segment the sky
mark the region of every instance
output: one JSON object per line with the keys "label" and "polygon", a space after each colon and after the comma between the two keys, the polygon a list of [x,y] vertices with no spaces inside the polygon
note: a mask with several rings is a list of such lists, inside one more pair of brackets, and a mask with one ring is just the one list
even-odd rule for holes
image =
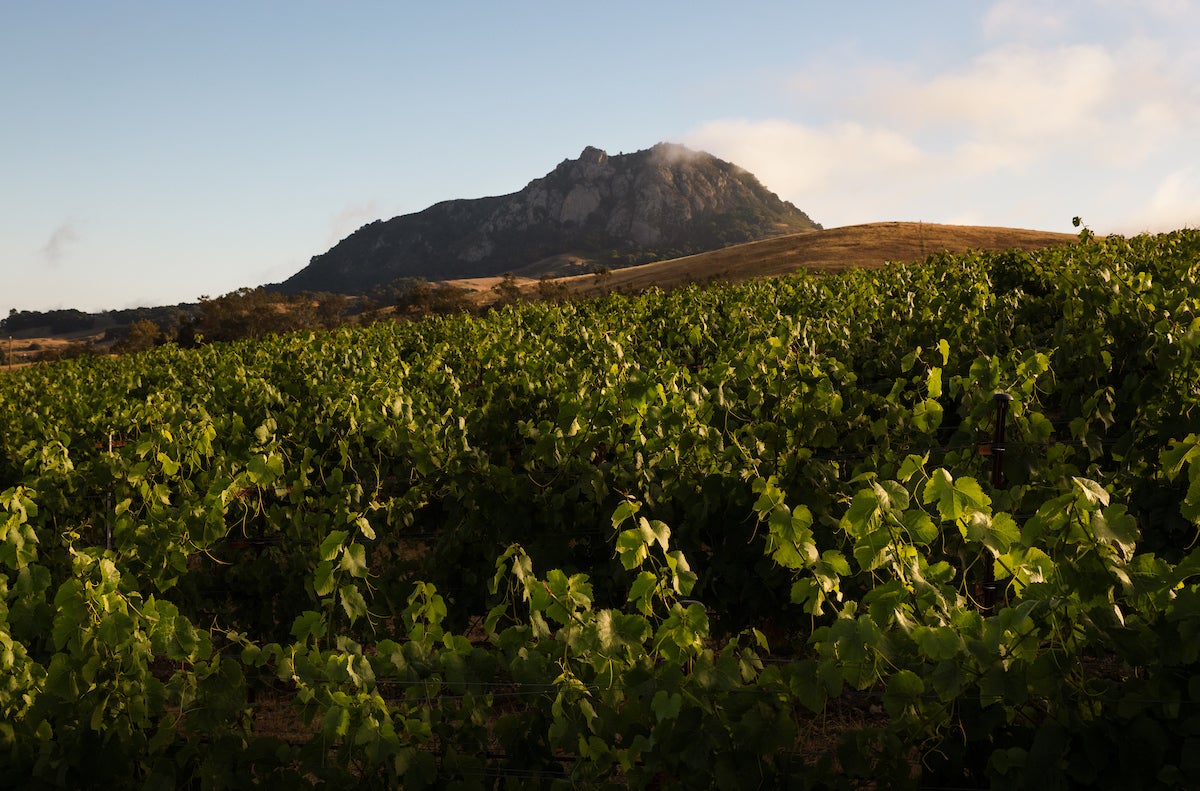
{"label": "sky", "polygon": [[364,223],[421,210],[441,200],[511,194],[591,145],[618,155],[674,141],[736,163],[826,227],[892,220],[1005,226],[1071,232],[1075,215],[1096,233],[1134,234],[1200,226],[1200,91],[1200,0],[1030,0],[819,3],[614,0],[601,4],[531,1],[418,3],[317,0],[182,3],[0,0],[0,311],[70,308],[93,311],[172,304],[284,280]]}

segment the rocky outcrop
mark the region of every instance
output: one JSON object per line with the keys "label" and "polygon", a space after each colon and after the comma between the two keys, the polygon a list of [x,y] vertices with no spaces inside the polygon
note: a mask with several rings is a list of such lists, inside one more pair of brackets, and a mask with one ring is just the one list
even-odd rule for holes
{"label": "rocky outcrop", "polygon": [[645,151],[611,156],[596,147],[586,147],[577,159],[563,161],[552,171],[512,195],[439,203],[421,212],[363,226],[276,289],[291,292],[306,290],[362,293],[399,277],[418,277],[437,280],[497,275],[522,269],[541,260],[566,254],[612,267],[689,254],[780,234],[820,228],[804,212],[765,189],[751,173],[711,155],[663,142]]}

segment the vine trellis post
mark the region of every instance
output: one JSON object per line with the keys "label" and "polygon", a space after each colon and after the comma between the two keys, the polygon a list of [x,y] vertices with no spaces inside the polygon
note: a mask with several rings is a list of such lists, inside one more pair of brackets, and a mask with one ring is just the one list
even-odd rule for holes
{"label": "vine trellis post", "polygon": [[[990,449],[992,462],[991,479],[993,494],[1002,487],[1003,475],[1003,462],[1006,438],[1005,433],[1007,411],[1014,396],[1003,392],[999,392],[992,396],[996,411],[993,442]],[[990,561],[984,564],[984,580],[982,586],[982,608],[986,614],[991,614],[994,609],[997,587],[994,564]]]}

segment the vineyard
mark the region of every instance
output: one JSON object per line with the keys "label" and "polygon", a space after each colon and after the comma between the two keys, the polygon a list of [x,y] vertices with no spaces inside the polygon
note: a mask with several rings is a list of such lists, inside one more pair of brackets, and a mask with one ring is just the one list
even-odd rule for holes
{"label": "vineyard", "polygon": [[481,317],[457,316],[41,365],[0,375],[0,776],[29,787],[421,787],[1158,788],[1200,788],[1200,231],[1099,240],[1084,229],[1077,245],[1034,252],[943,254],[913,265],[500,309]]}

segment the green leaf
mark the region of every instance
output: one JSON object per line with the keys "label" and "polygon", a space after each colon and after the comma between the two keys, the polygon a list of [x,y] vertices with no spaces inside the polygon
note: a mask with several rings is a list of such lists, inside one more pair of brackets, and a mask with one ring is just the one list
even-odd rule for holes
{"label": "green leaf", "polygon": [[1128,514],[1125,505],[1115,504],[1092,513],[1091,526],[1097,540],[1105,544],[1116,545],[1127,559],[1133,557],[1138,537],[1137,521]]}
{"label": "green leaf", "polygon": [[59,651],[65,650],[72,639],[77,639],[81,629],[91,620],[83,596],[82,583],[75,578],[61,584],[55,596],[54,605],[56,610],[51,631],[55,649]]}
{"label": "green leaf", "polygon": [[863,571],[871,571],[883,565],[890,558],[892,545],[892,537],[887,529],[878,529],[870,532],[860,538],[855,544],[853,552],[854,558]]}
{"label": "green leaf", "polygon": [[341,530],[334,530],[329,533],[325,540],[321,543],[319,551],[320,559],[324,561],[330,561],[337,555],[342,543],[348,537],[348,532]]}
{"label": "green leaf", "polygon": [[366,617],[368,613],[367,605],[361,593],[355,585],[346,585],[339,588],[339,595],[341,606],[352,624],[360,617]]}
{"label": "green leaf", "polygon": [[526,581],[526,587],[529,600],[529,604],[531,612],[544,612],[553,604],[553,597],[551,591],[543,581],[535,579],[530,579]]}
{"label": "green leaf", "polygon": [[349,729],[351,719],[349,710],[342,706],[335,705],[326,711],[322,723],[322,731],[325,738],[331,741],[339,737],[345,736]]}
{"label": "green leaf", "polygon": [[1072,481],[1087,504],[1092,507],[1105,506],[1109,504],[1110,496],[1107,490],[1102,487],[1099,483],[1089,479],[1078,477],[1072,477]]}
{"label": "green leaf", "polygon": [[330,561],[324,560],[319,562],[314,575],[314,591],[318,597],[323,597],[332,593],[335,588],[336,584],[333,573],[333,567]]}
{"label": "green leaf", "polygon": [[646,539],[641,530],[637,528],[632,528],[620,532],[617,541],[617,551],[623,566],[627,571],[638,567],[648,556],[648,551],[646,545]]}
{"label": "green leaf", "polygon": [[1160,453],[1160,462],[1169,479],[1174,480],[1179,474],[1185,462],[1194,462],[1200,455],[1200,437],[1191,433],[1182,441],[1173,441],[1171,445]]}
{"label": "green leaf", "polygon": [[941,424],[943,417],[943,408],[940,403],[931,397],[913,407],[913,424],[918,430],[929,433],[935,431]]}
{"label": "green leaf", "polygon": [[640,614],[626,614],[606,609],[598,612],[596,622],[602,650],[610,656],[624,648],[641,646],[653,631],[648,620]]}
{"label": "green leaf", "polygon": [[825,600],[825,593],[815,579],[809,578],[804,578],[793,583],[790,593],[790,601],[794,604],[800,605],[805,612],[813,615],[820,614]]}
{"label": "green leaf", "polygon": [[118,650],[132,643],[134,638],[135,626],[134,619],[124,612],[114,611],[105,614],[98,625],[96,636],[99,642],[112,648]]}
{"label": "green leaf", "polygon": [[794,570],[801,570],[807,566],[804,556],[802,556],[796,544],[789,542],[780,542],[776,548],[771,554],[771,559],[778,565],[783,568]]}
{"label": "green leaf", "polygon": [[649,571],[642,571],[631,585],[627,599],[629,603],[634,604],[640,612],[649,613],[652,607],[652,603],[649,598],[657,587],[658,580],[656,575]]}
{"label": "green leaf", "polygon": [[548,571],[545,578],[544,583],[548,589],[552,597],[560,600],[568,598],[570,585],[568,576],[560,569],[555,568]]}
{"label": "green leaf", "polygon": [[363,537],[368,541],[372,541],[376,539],[376,533],[370,524],[366,517],[359,516],[355,523]]}
{"label": "green leaf", "polygon": [[784,505],[784,494],[778,489],[776,478],[760,478],[756,479],[752,485],[752,491],[759,495],[752,508],[761,518],[776,508]]}
{"label": "green leaf", "polygon": [[825,694],[830,697],[836,697],[842,694],[845,681],[840,663],[836,659],[828,658],[821,661],[818,666],[817,676],[823,685]]}
{"label": "green leaf", "polygon": [[101,590],[105,592],[117,591],[121,575],[115,564],[109,558],[105,557],[100,559],[99,564],[103,586]]}
{"label": "green leaf", "polygon": [[924,683],[920,677],[910,670],[900,670],[889,679],[886,691],[883,696],[884,705],[887,712],[892,718],[899,718],[911,707],[915,707],[925,691]]}
{"label": "green leaf", "polygon": [[485,619],[484,624],[485,632],[489,637],[493,637],[496,633],[496,627],[500,620],[507,613],[508,606],[505,602],[494,606],[489,611]]}
{"label": "green leaf", "polygon": [[908,532],[911,543],[915,544],[930,545],[941,535],[939,529],[925,512],[918,509],[912,509],[903,513],[901,520]]}
{"label": "green leaf", "polygon": [[274,479],[274,475],[269,464],[266,456],[261,454],[251,457],[247,463],[247,472],[251,483],[257,486],[268,486]]}
{"label": "green leaf", "polygon": [[942,368],[938,367],[932,367],[928,373],[926,381],[927,395],[929,399],[937,399],[941,397],[942,393]]}
{"label": "green leaf", "polygon": [[880,507],[886,510],[901,511],[908,507],[911,499],[908,491],[899,481],[889,480],[884,480],[871,484],[877,495]]}
{"label": "green leaf", "polygon": [[974,478],[968,477],[956,479],[954,486],[955,496],[958,506],[963,514],[975,512],[990,512],[990,499],[983,491],[980,485]]}
{"label": "green leaf", "polygon": [[614,511],[611,520],[613,528],[616,529],[627,520],[636,514],[640,508],[640,503],[627,500],[620,503]]}
{"label": "green leaf", "polygon": [[785,568],[798,570],[817,560],[818,556],[811,529],[812,515],[806,506],[798,506],[793,512],[781,504],[771,512],[768,523],[771,538],[768,545],[771,549],[771,556],[775,563]]}
{"label": "green leaf", "polygon": [[1189,486],[1180,507],[1180,514],[1200,526],[1200,464],[1193,464],[1189,469]]}
{"label": "green leaf", "polygon": [[99,701],[93,700],[91,705],[92,711],[90,722],[90,727],[92,731],[101,732],[104,730],[104,715],[108,702],[112,696],[111,693],[100,695]]}
{"label": "green leaf", "polygon": [[954,480],[947,470],[940,468],[933,472],[925,486],[922,500],[926,504],[936,503],[939,513],[944,521],[958,521],[973,513],[990,513],[990,500],[984,492],[977,481],[969,477]]}
{"label": "green leaf", "polygon": [[824,565],[828,567],[831,572],[841,576],[848,576],[852,572],[848,562],[840,551],[836,550],[827,550],[821,554],[821,560]]}
{"label": "green leaf", "polygon": [[670,528],[663,522],[656,520],[650,520],[648,525],[654,537],[654,539],[665,553],[669,548]]}
{"label": "green leaf", "polygon": [[937,504],[944,520],[951,520],[957,517],[953,510],[954,506],[954,484],[953,479],[949,472],[943,468],[939,468],[931,473],[924,487],[922,498],[923,503],[927,505]]}
{"label": "green leaf", "polygon": [[157,459],[162,467],[164,474],[170,477],[176,476],[180,468],[179,463],[172,459],[164,453],[160,451],[157,455]]}
{"label": "green leaf", "polygon": [[326,629],[323,614],[313,611],[305,611],[295,619],[290,634],[300,642],[305,642],[311,637],[319,638],[324,636]]}
{"label": "green leaf", "polygon": [[682,703],[682,696],[677,692],[668,692],[664,690],[658,690],[653,697],[651,707],[657,722],[661,723],[665,720],[674,720],[678,718]]}
{"label": "green leaf", "polygon": [[922,655],[931,661],[936,662],[953,659],[958,656],[964,647],[964,643],[960,635],[953,629],[946,627],[931,627],[919,625],[913,629],[912,635]]}
{"label": "green leaf", "polygon": [[356,578],[363,578],[367,576],[367,563],[366,559],[365,548],[359,544],[352,543],[346,546],[340,562],[340,568]]}
{"label": "green leaf", "polygon": [[988,545],[999,552],[1007,552],[1012,545],[1020,541],[1020,527],[1010,514],[1002,512],[993,515],[991,522],[991,541]]}
{"label": "green leaf", "polygon": [[672,586],[676,593],[685,596],[691,593],[698,579],[697,575],[691,570],[686,558],[680,550],[674,550],[665,554],[666,561],[672,576]]}
{"label": "green leaf", "polygon": [[872,529],[876,523],[879,506],[878,494],[871,488],[859,490],[855,495],[848,510],[840,522],[840,527],[853,537],[865,537]]}
{"label": "green leaf", "polygon": [[907,482],[915,475],[923,470],[924,466],[928,461],[928,452],[922,456],[918,456],[914,454],[908,454],[899,467],[896,476],[901,482]]}

